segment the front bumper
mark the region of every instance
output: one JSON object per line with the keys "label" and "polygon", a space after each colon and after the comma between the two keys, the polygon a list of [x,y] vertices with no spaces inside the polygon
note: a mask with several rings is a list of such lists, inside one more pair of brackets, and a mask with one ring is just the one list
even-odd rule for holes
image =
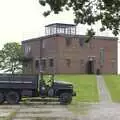
{"label": "front bumper", "polygon": [[73,90],[72,96],[76,96],[76,92],[74,91]]}

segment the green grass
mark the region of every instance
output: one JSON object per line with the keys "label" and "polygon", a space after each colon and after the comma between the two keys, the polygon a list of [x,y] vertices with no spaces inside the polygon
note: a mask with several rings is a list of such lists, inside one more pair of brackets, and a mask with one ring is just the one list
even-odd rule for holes
{"label": "green grass", "polygon": [[104,79],[109,90],[113,101],[116,102],[120,102],[120,76],[114,75],[104,75]]}
{"label": "green grass", "polygon": [[96,79],[95,75],[56,75],[56,79],[65,81],[73,83],[74,87],[74,89],[76,92],[77,96],[73,98],[75,99],[73,101],[74,103],[81,102],[97,102],[99,98],[98,95],[97,86]]}

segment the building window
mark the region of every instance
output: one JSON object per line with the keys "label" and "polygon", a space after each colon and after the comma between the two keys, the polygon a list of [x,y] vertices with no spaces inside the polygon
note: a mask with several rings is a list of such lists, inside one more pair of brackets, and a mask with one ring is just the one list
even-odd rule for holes
{"label": "building window", "polygon": [[39,67],[39,60],[36,60],[35,63],[35,68],[38,69]]}
{"label": "building window", "polygon": [[80,65],[83,66],[84,66],[84,60],[82,58],[80,61]]}
{"label": "building window", "polygon": [[46,44],[46,41],[44,39],[42,43],[42,48],[45,48]]}
{"label": "building window", "polygon": [[46,60],[44,58],[42,61],[43,69],[47,68],[46,67]]}
{"label": "building window", "polygon": [[54,66],[54,59],[49,59],[49,66],[52,67]]}
{"label": "building window", "polygon": [[25,45],[24,49],[25,55],[26,55],[30,54],[31,50],[31,46],[27,45]]}
{"label": "building window", "polygon": [[71,65],[71,60],[70,59],[66,59],[66,64],[69,68]]}
{"label": "building window", "polygon": [[66,44],[66,46],[70,46],[72,43],[72,39],[70,38],[65,38]]}
{"label": "building window", "polygon": [[26,63],[23,63],[23,66],[27,68],[28,67],[28,63],[24,62]]}
{"label": "building window", "polygon": [[116,68],[115,67],[115,62],[112,62],[112,69]]}
{"label": "building window", "polygon": [[103,65],[104,63],[104,48],[100,48],[100,65]]}
{"label": "building window", "polygon": [[112,62],[112,69],[114,69],[115,68],[116,60],[113,58],[111,62]]}
{"label": "building window", "polygon": [[82,48],[84,44],[84,39],[82,38],[80,38],[79,40],[79,44]]}

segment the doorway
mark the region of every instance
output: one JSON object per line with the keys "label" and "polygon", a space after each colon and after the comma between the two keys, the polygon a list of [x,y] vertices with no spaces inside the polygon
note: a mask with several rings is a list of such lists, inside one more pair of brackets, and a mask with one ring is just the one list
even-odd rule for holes
{"label": "doorway", "polygon": [[90,59],[87,63],[87,74],[94,74],[94,61],[92,60],[91,62]]}

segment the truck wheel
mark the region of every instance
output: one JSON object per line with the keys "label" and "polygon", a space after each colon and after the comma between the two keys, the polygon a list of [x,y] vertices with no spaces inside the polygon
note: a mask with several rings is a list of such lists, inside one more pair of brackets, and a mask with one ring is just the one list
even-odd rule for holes
{"label": "truck wheel", "polygon": [[7,93],[6,97],[6,101],[10,104],[18,104],[20,100],[20,96],[17,92],[13,91],[11,91]]}
{"label": "truck wheel", "polygon": [[2,104],[3,103],[5,99],[4,100],[4,95],[1,91],[0,93],[0,104]]}
{"label": "truck wheel", "polygon": [[60,99],[59,97],[60,104],[65,105],[70,104],[72,100],[72,95],[69,93],[64,93],[60,94]]}

